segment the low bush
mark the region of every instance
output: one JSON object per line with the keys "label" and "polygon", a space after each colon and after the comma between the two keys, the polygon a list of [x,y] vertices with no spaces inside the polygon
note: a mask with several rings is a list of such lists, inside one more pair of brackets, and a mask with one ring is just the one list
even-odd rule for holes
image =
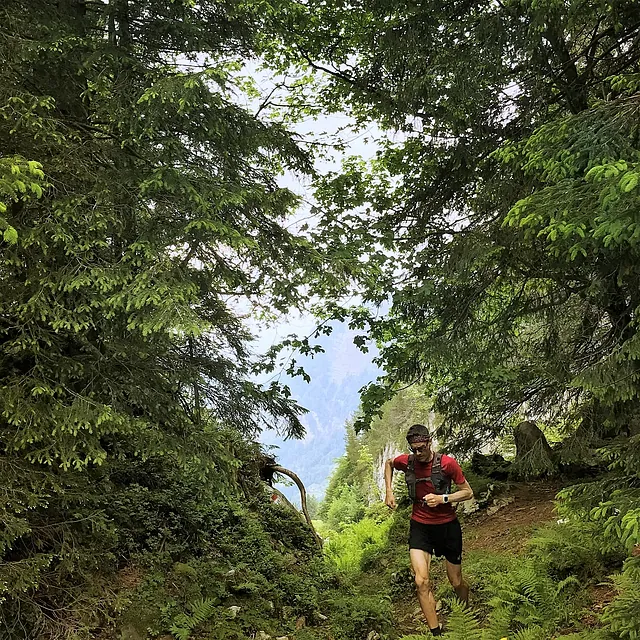
{"label": "low bush", "polygon": [[611,540],[606,540],[602,528],[595,523],[584,521],[572,521],[550,525],[538,530],[529,542],[528,547],[531,554],[553,576],[558,579],[563,579],[571,575],[578,577],[581,581],[601,580],[614,568],[620,567],[626,555],[622,545],[611,545]]}
{"label": "low bush", "polygon": [[618,595],[605,610],[602,619],[606,629],[615,639],[626,640],[637,640],[640,636],[640,592],[638,588],[640,581],[640,555],[628,559],[625,563],[622,573],[613,577],[612,581]]}
{"label": "low bush", "polygon": [[283,506],[270,504],[266,497],[241,506],[235,503],[217,505],[215,526],[210,526],[210,540],[189,556],[183,552],[176,562],[166,553],[148,553],[139,554],[141,578],[122,591],[120,598],[121,613],[116,625],[132,638],[171,633],[179,640],[183,640],[203,634],[216,640],[232,640],[264,631],[270,634],[284,634],[294,631],[296,619],[302,616],[312,621],[320,611],[319,591],[334,590],[339,583],[323,559],[310,531],[298,514]]}
{"label": "low bush", "polygon": [[331,623],[333,633],[336,640],[364,640],[372,630],[380,634],[386,634],[390,632],[392,627],[392,613],[389,600],[383,597],[378,596],[358,594],[355,592],[340,594],[330,599]]}
{"label": "low bush", "polygon": [[574,618],[582,608],[581,585],[574,576],[558,582],[532,557],[523,558],[483,552],[470,554],[465,561],[465,571],[476,599],[481,601],[480,607],[486,614],[486,619],[481,622],[476,615],[460,608],[456,600],[449,596],[449,592],[443,584],[438,597],[450,597],[452,610],[447,623],[451,633],[445,636],[451,640],[499,640],[504,637],[548,640],[556,629],[561,628]]}

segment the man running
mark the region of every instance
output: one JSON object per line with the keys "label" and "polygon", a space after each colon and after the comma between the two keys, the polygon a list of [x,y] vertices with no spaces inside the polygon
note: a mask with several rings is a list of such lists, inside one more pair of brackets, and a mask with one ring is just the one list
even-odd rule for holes
{"label": "man running", "polygon": [[[473,498],[473,492],[457,462],[451,457],[432,451],[432,438],[426,426],[417,424],[409,428],[406,436],[412,455],[404,454],[385,462],[386,505],[395,510],[396,503],[392,487],[393,470],[397,469],[405,473],[409,494],[413,502],[409,539],[410,558],[415,577],[419,602],[432,634],[436,636],[442,635],[437,616],[435,602],[429,581],[431,555],[444,556],[446,561],[447,576],[459,599],[464,603],[468,602],[469,589],[461,574],[462,542],[461,528],[452,504]],[[450,493],[452,480],[457,486],[457,491]]]}

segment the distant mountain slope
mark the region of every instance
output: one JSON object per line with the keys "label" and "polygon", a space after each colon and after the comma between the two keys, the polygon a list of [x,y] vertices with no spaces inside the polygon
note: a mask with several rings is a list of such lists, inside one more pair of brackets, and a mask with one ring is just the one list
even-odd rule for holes
{"label": "distant mountain slope", "polygon": [[[353,343],[353,337],[358,334],[341,324],[334,324],[331,335],[322,337],[320,341],[325,351],[314,358],[296,358],[311,377],[311,382],[307,383],[300,377],[286,379],[295,399],[310,412],[302,418],[308,432],[304,440],[284,440],[272,432],[263,433],[261,440],[264,444],[278,446],[274,451],[280,463],[299,475],[309,492],[319,497],[323,493],[336,460],[344,453],[345,441],[345,422],[357,411],[359,404],[359,391],[364,385],[377,377],[379,370],[371,361],[376,351],[364,354]],[[297,500],[297,488],[285,487],[284,492],[290,499]]]}

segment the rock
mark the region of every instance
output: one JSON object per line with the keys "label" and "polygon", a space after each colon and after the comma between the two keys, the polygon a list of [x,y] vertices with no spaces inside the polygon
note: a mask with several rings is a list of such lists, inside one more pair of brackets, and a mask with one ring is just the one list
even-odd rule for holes
{"label": "rock", "polygon": [[306,626],[306,620],[304,616],[302,616],[297,619],[296,624],[295,626],[296,630],[300,630]]}
{"label": "rock", "polygon": [[281,637],[276,637],[276,640],[289,640],[288,636],[279,636]]}
{"label": "rock", "polygon": [[514,501],[514,496],[508,496],[510,497],[500,498],[496,499],[492,505],[488,507],[486,511],[487,515],[492,515],[505,506],[506,506]]}
{"label": "rock", "polygon": [[554,452],[548,443],[544,434],[533,421],[523,421],[517,425],[514,431],[514,436],[516,447],[516,456],[513,467],[519,476],[526,478],[536,477],[554,473],[557,469]]}
{"label": "rock", "polygon": [[367,640],[380,640],[380,636],[375,630],[371,630],[367,636]]}
{"label": "rock", "polygon": [[255,635],[255,640],[271,640],[271,636],[265,632],[263,631],[257,631]]}
{"label": "rock", "polygon": [[228,578],[234,577],[235,576],[236,570],[235,569],[231,569],[224,575]]}
{"label": "rock", "polygon": [[241,608],[240,606],[235,605],[233,606],[228,607],[228,611],[230,616],[232,619],[236,617]]}
{"label": "rock", "polygon": [[534,421],[523,421],[518,424],[514,431],[514,436],[516,447],[516,458],[520,458],[529,453],[537,446],[550,457],[554,454],[544,434]]}
{"label": "rock", "polygon": [[475,498],[471,498],[473,499],[462,502],[457,504],[456,511],[465,514],[470,514],[475,512],[479,510],[480,506],[478,502]]}

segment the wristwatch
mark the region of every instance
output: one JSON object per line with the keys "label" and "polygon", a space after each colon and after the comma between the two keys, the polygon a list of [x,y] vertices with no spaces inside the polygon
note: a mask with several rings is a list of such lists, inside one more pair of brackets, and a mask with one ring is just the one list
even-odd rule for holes
{"label": "wristwatch", "polygon": [[443,503],[445,504],[449,503],[449,496],[446,494],[444,494],[443,497]]}

